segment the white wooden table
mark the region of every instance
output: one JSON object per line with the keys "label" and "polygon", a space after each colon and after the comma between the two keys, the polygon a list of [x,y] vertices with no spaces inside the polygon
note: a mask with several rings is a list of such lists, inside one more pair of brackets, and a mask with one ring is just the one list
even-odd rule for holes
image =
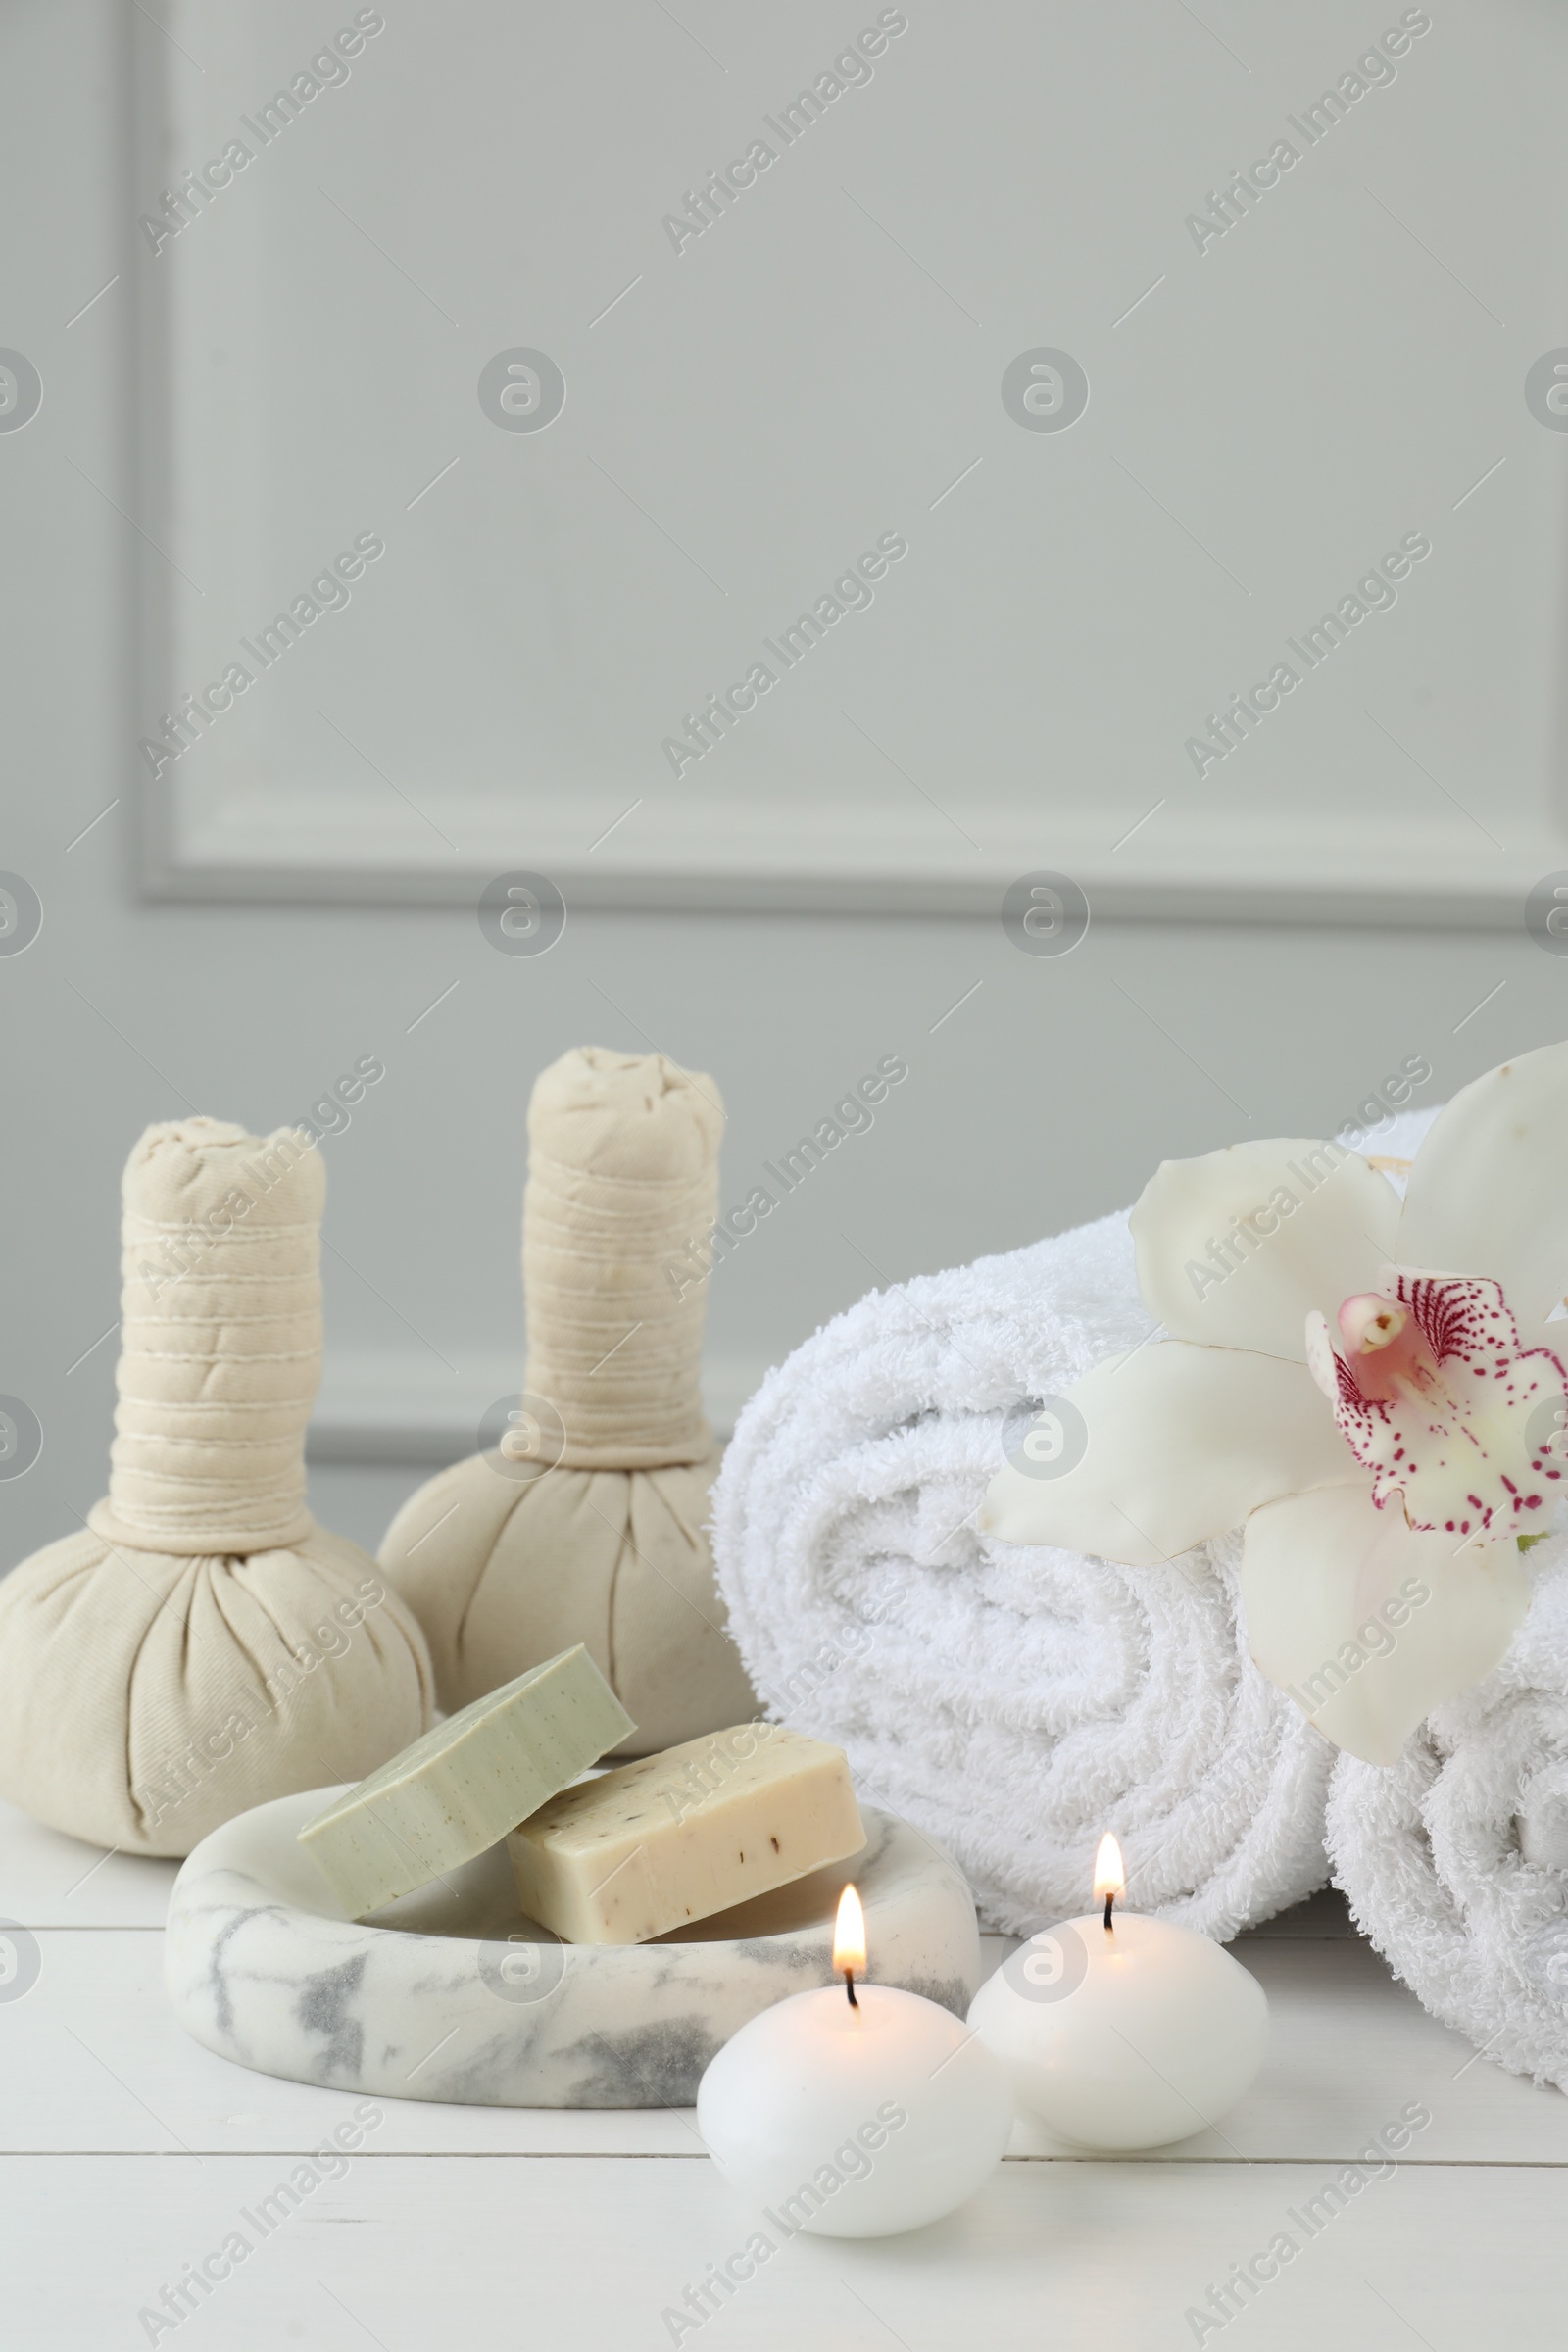
{"label": "white wooden table", "polygon": [[[101,1856],[0,1806],[0,1912],[36,1936],[40,1973],[23,1997],[0,1998],[0,2337],[6,2352],[107,2352],[152,2341],[232,2352],[442,2348],[465,2352],[620,2352],[700,2341],[703,2352],[937,2352],[1000,2342],[1122,2352],[1203,2343],[1340,2351],[1567,2345],[1568,2101],[1502,2074],[1424,2014],[1323,1895],[1235,1947],[1268,1989],[1275,2029],[1266,2072],[1222,2129],[1139,2162],[1075,2159],[1018,2133],[1010,2159],[968,2208],[923,2233],[880,2242],[794,2238],[706,2321],[678,2329],[663,2316],[757,2226],[708,2163],[686,2111],[558,2113],[378,2101],[384,2120],[264,2238],[243,2221],[353,2109],[351,2097],[250,2075],[189,2041],[164,2004],[160,1925],[175,1866]],[[1431,2112],[1396,2167],[1337,2205],[1321,2193],[1376,2132],[1412,2106]],[[137,2317],[239,2230],[252,2248],[174,2328]],[[1202,2327],[1189,2313],[1284,2231],[1300,2249],[1224,2322]]]}

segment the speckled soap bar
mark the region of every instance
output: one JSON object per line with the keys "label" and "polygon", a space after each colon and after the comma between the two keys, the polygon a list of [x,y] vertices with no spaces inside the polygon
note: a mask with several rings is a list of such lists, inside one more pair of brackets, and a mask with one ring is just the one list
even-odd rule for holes
{"label": "speckled soap bar", "polygon": [[523,1912],[568,1942],[632,1945],[711,1916],[861,1850],[864,1835],[843,1750],[763,1722],[709,1735],[561,1792],[510,1834],[508,1843]]}
{"label": "speckled soap bar", "polygon": [[581,1643],[480,1698],[425,1735],[308,1823],[298,1835],[352,1918],[360,1918],[483,1852],[636,1728]]}

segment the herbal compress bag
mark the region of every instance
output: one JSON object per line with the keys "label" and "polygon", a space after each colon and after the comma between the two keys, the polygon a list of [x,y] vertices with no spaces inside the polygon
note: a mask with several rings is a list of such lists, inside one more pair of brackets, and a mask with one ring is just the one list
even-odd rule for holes
{"label": "herbal compress bag", "polygon": [[368,1554],[316,1527],[305,1504],[304,1434],[320,1376],[322,1335],[318,1252],[325,1171],[307,1135],[284,1129],[259,1140],[237,1126],[201,1117],[148,1128],[132,1152],[123,1178],[122,1347],[110,1491],[81,1527],[0,1580],[0,1793],[61,1831],[129,1852],[181,1856],[220,1823],[267,1798],[361,1778],[427,1729],[433,1681],[421,1632]]}
{"label": "herbal compress bag", "polygon": [[717,1600],[705,1525],[720,1452],[701,1409],[700,1369],[706,1285],[697,1270],[714,1223],[723,1112],[713,1082],[665,1060],[591,1048],[572,1050],[539,1075],[531,1097],[522,1254],[528,1346],[526,1393],[498,1449],[454,1465],[417,1492],[394,1521],[379,1553],[383,1569],[418,1618],[430,1642],[440,1704],[450,1711],[581,1641],[639,1728],[616,1753],[648,1753],[741,1720],[757,1707]]}

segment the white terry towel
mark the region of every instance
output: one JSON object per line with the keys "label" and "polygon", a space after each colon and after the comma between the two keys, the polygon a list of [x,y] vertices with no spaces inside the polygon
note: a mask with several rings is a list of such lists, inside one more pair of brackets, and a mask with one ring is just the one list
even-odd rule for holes
{"label": "white terry towel", "polygon": [[1348,1895],[1357,1924],[1434,2016],[1466,2035],[1498,2066],[1568,2089],[1568,1535],[1556,1534],[1529,1553],[1538,1578],[1530,1611],[1504,1662],[1482,1684],[1432,1713],[1394,1767],[1381,1768],[1345,1755],[1336,1766],[1327,1813],[1335,1879]]}
{"label": "white terry towel", "polygon": [[767,1378],[742,1413],[714,1493],[715,1556],[733,1634],[768,1711],[845,1747],[861,1792],[938,1838],[965,1868],[987,1920],[1023,1935],[1089,1908],[1096,1845],[1107,1828],[1120,1838],[1129,1871],[1128,1903],[1223,1939],[1324,1884],[1323,1810],[1333,1750],[1250,1662],[1239,1625],[1232,1537],[1149,1570],[981,1539],[974,1522],[986,1485],[1023,1424],[1022,1409],[1149,1335],[1124,1211],[1035,1246],[869,1296],[819,1331]]}

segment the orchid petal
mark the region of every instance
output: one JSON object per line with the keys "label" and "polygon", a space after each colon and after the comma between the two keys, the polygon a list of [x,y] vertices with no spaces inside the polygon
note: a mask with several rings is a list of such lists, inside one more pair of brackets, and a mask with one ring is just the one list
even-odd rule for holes
{"label": "orchid petal", "polygon": [[1296,1492],[1361,1476],[1305,1368],[1274,1357],[1170,1342],[1151,1344],[1103,1363],[1066,1393],[1063,1399],[1082,1419],[1080,1446],[1063,1452],[1055,1429],[1044,1459],[1031,1459],[1026,1439],[992,1482],[982,1507],[981,1528],[1007,1543],[1046,1544],[1144,1567],[1174,1556],[1209,1536],[1236,1526],[1259,1504]]}
{"label": "orchid petal", "polygon": [[1131,1212],[1139,1284],[1145,1302],[1174,1338],[1221,1348],[1248,1349],[1298,1362],[1303,1361],[1305,1319],[1309,1310],[1335,1306],[1350,1293],[1371,1289],[1390,1254],[1399,1214],[1398,1196],[1384,1177],[1341,1144],[1285,1139],[1237,1145],[1202,1157],[1162,1163]]}
{"label": "orchid petal", "polygon": [[1395,1763],[1407,1737],[1432,1709],[1481,1679],[1499,1662],[1528,1608],[1531,1585],[1515,1543],[1459,1545],[1446,1533],[1412,1532],[1397,1511],[1378,1510],[1365,1482],[1320,1489],[1268,1504],[1250,1516],[1245,1532],[1241,1584],[1251,1653],[1264,1674],[1282,1688],[1333,1743],[1372,1763]]}
{"label": "orchid petal", "polygon": [[1400,1272],[1393,1281],[1394,1296],[1410,1319],[1400,1338],[1402,1360],[1411,1368],[1389,1396],[1365,1395],[1363,1363],[1337,1359],[1336,1420],[1357,1460],[1373,1471],[1373,1498],[1379,1507],[1399,1506],[1412,1530],[1440,1530],[1458,1538],[1544,1531],[1568,1454],[1562,1436],[1568,1378],[1557,1356],[1545,1348],[1525,1351],[1498,1283],[1477,1279],[1425,1277]]}
{"label": "orchid petal", "polygon": [[1493,1277],[1499,1282],[1521,1321],[1544,1320],[1568,1286],[1568,1047],[1567,1043],[1540,1049],[1493,1070],[1457,1093],[1440,1114],[1414,1157],[1393,1258],[1402,1267]]}

